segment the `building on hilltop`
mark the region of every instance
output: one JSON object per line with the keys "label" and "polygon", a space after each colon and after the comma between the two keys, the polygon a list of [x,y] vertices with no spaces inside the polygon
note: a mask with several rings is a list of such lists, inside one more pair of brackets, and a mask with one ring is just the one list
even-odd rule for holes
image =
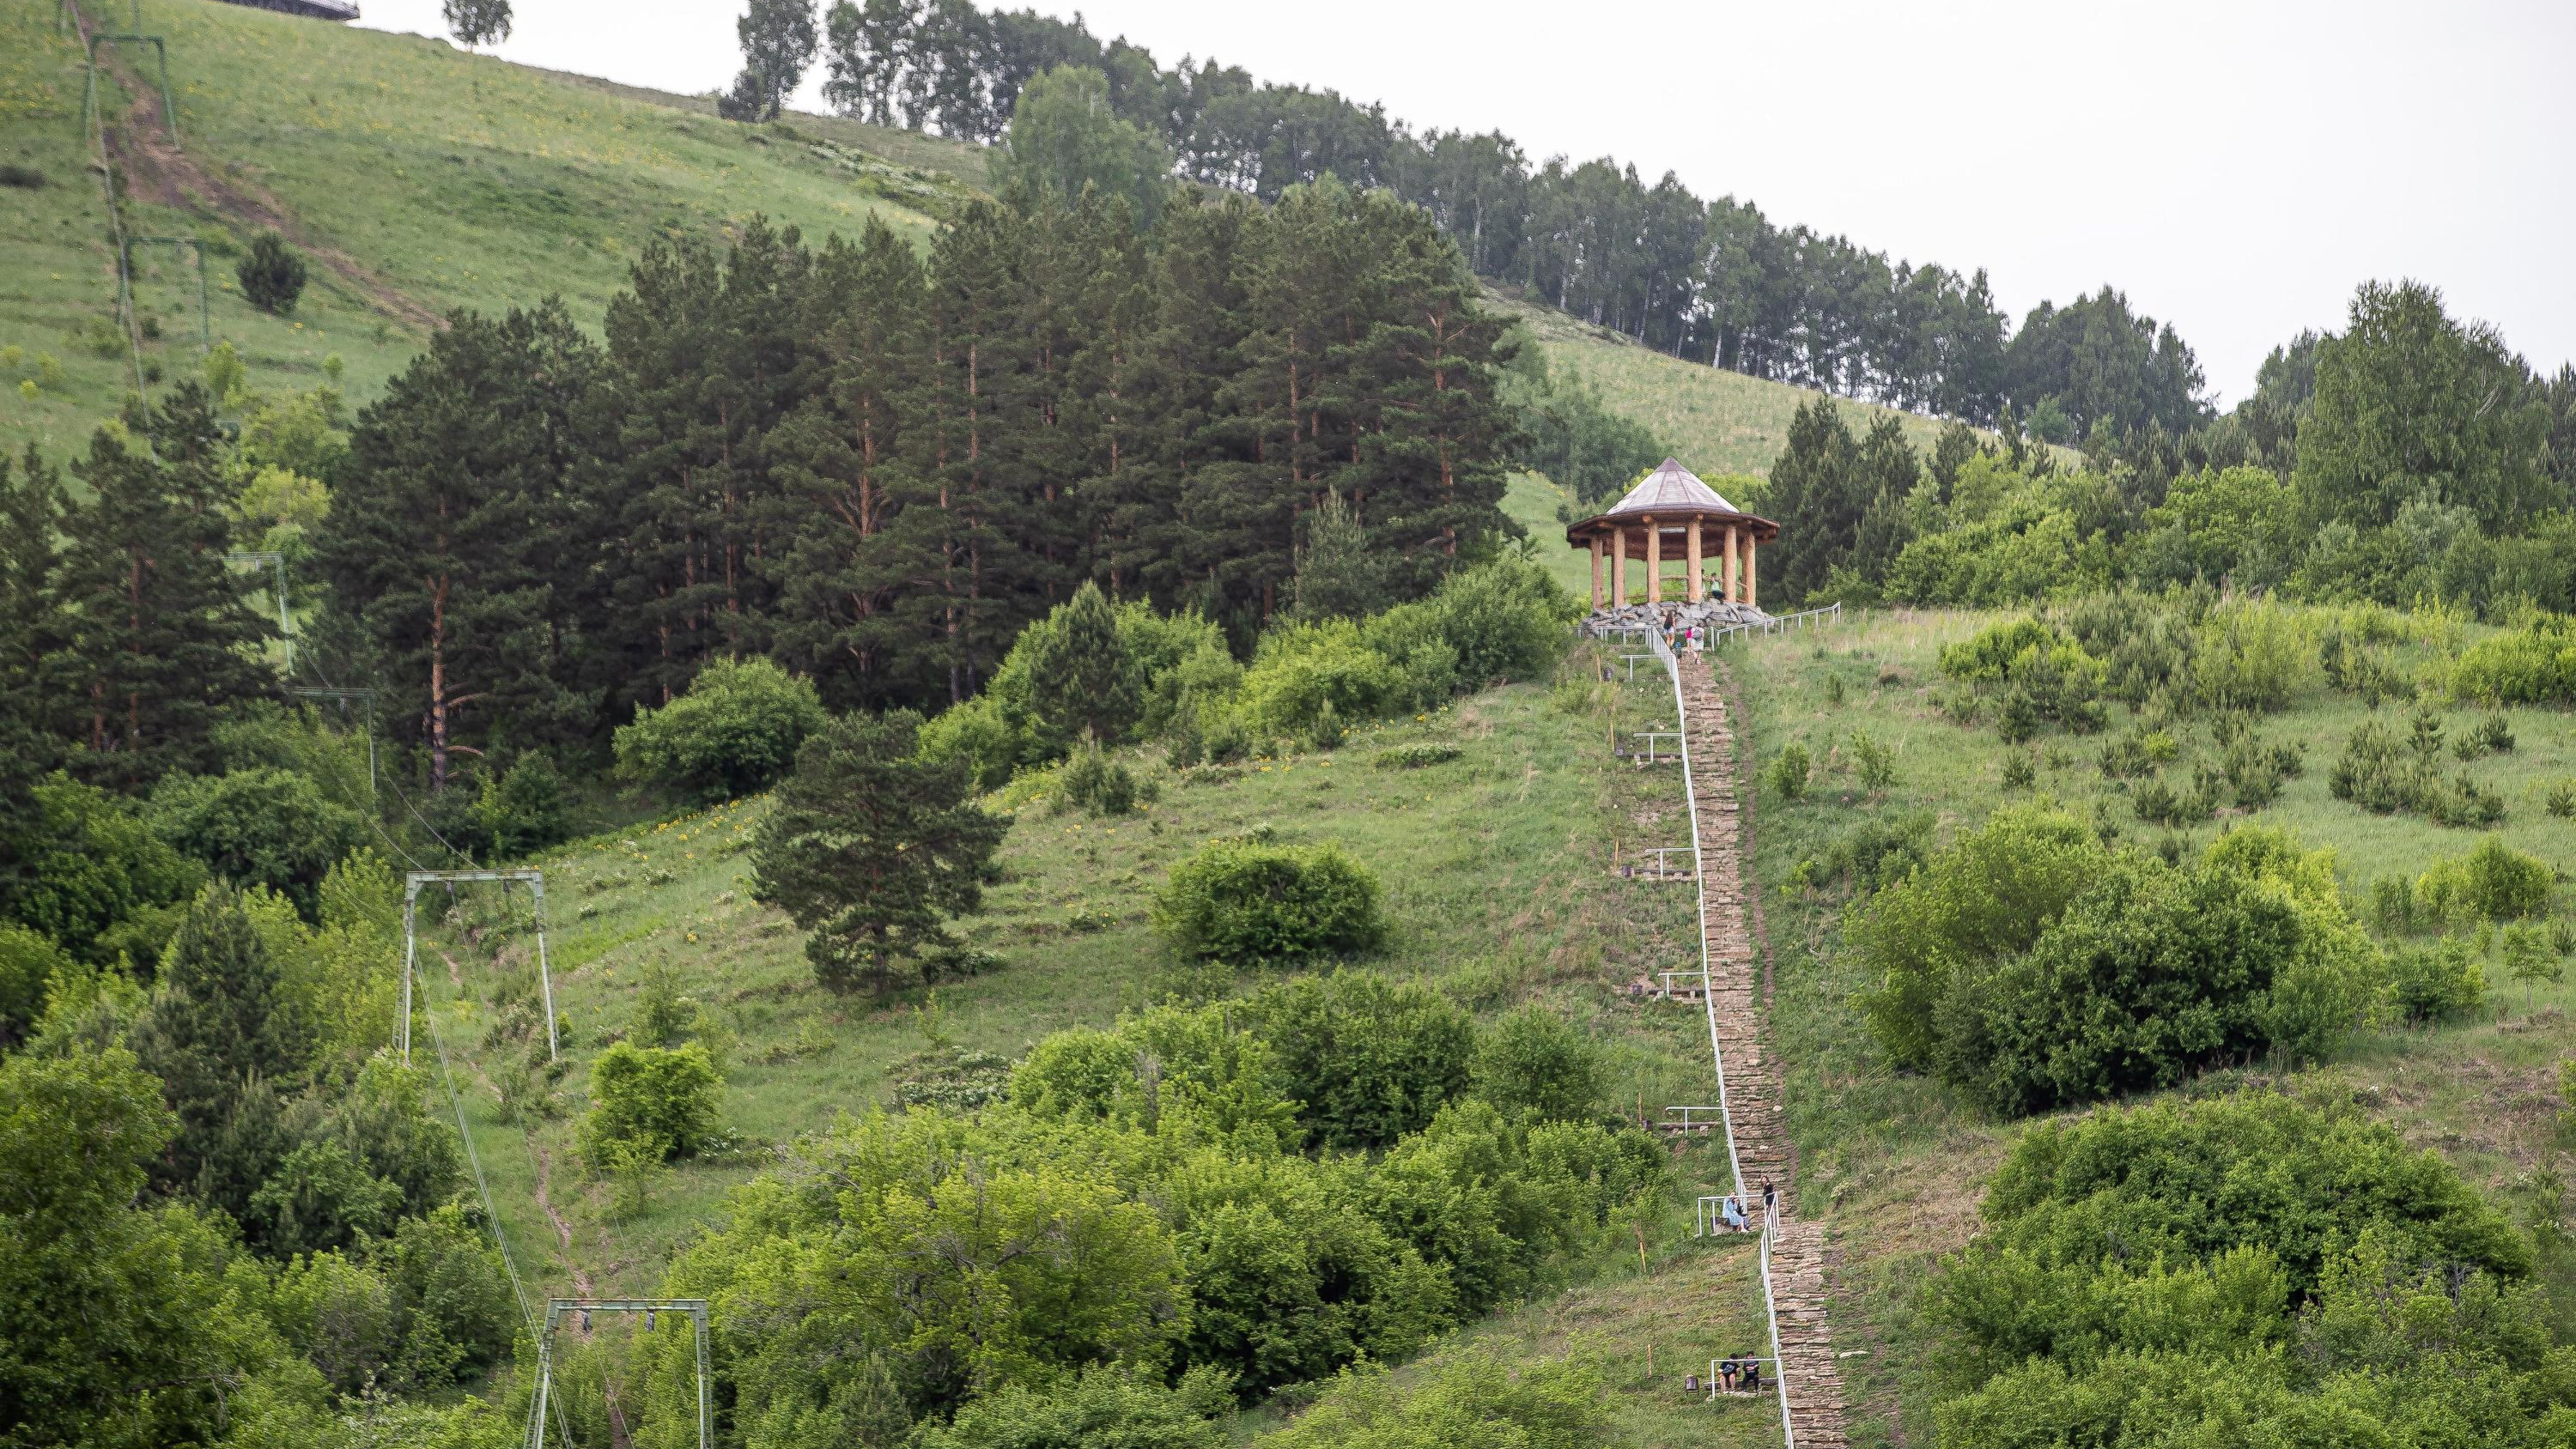
{"label": "building on hilltop", "polygon": [[[1572,546],[1589,549],[1592,562],[1592,606],[1596,615],[1623,612],[1637,593],[1647,611],[1668,603],[1690,607],[1693,614],[1758,617],[1756,544],[1773,542],[1781,535],[1778,523],[1739,510],[1673,458],[1668,457],[1607,511],[1569,525],[1566,536]],[[1642,589],[1633,591],[1628,570],[1633,559],[1643,565]],[[1682,563],[1685,573],[1666,587],[1665,564]],[[1605,581],[1604,554],[1610,559]]]}
{"label": "building on hilltop", "polygon": [[227,0],[227,2],[301,17],[343,22],[357,20],[360,15],[359,6],[352,0]]}

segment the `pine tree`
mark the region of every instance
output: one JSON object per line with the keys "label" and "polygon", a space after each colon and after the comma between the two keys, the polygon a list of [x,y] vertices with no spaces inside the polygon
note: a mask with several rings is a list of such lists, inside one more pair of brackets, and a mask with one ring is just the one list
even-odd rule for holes
{"label": "pine tree", "polygon": [[24,878],[42,822],[33,789],[59,762],[65,713],[56,692],[51,657],[65,635],[55,591],[61,562],[58,533],[65,506],[58,474],[39,457],[32,441],[13,475],[9,458],[0,454],[0,899],[8,899]]}
{"label": "pine tree", "polygon": [[89,752],[83,769],[129,789],[175,768],[200,768],[210,760],[212,729],[224,708],[272,689],[276,676],[258,652],[275,627],[250,601],[258,581],[232,570],[225,560],[234,487],[221,463],[222,436],[204,387],[191,381],[176,387],[150,414],[130,413],[121,427],[99,429],[73,471],[93,496],[65,514],[60,590],[65,624],[59,655],[61,679],[82,713],[78,731]]}
{"label": "pine tree", "polygon": [[906,430],[913,420],[923,368],[924,270],[913,248],[872,215],[855,248],[835,237],[816,259],[805,301],[804,333],[815,339],[829,372],[772,435],[768,450],[781,491],[775,501],[783,543],[771,566],[778,602],[777,645],[815,678],[828,703],[836,707],[880,707],[945,699],[944,683],[916,646],[896,608],[897,601],[938,584],[937,555],[908,548],[909,535],[894,528],[903,499],[911,496]]}
{"label": "pine tree", "polygon": [[153,999],[132,1033],[138,1058],[163,1081],[165,1095],[181,1125],[170,1168],[178,1184],[194,1184],[204,1172],[223,1169],[215,1156],[254,1081],[279,1086],[300,1080],[308,1063],[311,1024],[287,988],[279,968],[238,896],[219,888],[206,893],[188,913],[160,959]]}
{"label": "pine tree", "polygon": [[754,847],[755,897],[782,907],[809,935],[806,952],[822,985],[848,991],[865,982],[881,993],[892,986],[896,968],[952,941],[945,921],[980,909],[983,887],[998,878],[994,859],[1009,824],[975,805],[969,765],[962,759],[929,762],[915,752],[921,718],[909,711],[838,718],[801,748],[796,771],[780,787]]}
{"label": "pine tree", "polygon": [[1784,449],[1770,476],[1769,509],[1782,527],[1776,562],[1766,559],[1760,571],[1766,599],[1776,593],[1778,603],[1794,604],[1822,582],[1851,552],[1871,496],[1861,487],[1857,446],[1832,399],[1816,397],[1794,414]]}
{"label": "pine tree", "polygon": [[576,472],[602,449],[591,420],[600,359],[557,302],[495,320],[463,311],[361,416],[318,551],[341,609],[356,620],[397,687],[389,702],[418,712],[435,790],[449,783],[455,751],[484,736],[478,722],[512,719],[523,743],[579,738],[595,724],[596,705],[578,689],[585,632],[611,628],[584,582],[599,555],[603,520],[576,490]]}
{"label": "pine tree", "polygon": [[1118,742],[1134,719],[1139,703],[1135,665],[1118,633],[1116,611],[1096,583],[1087,582],[1031,633],[1028,657],[1030,704],[1056,747],[1084,736],[1108,745]]}

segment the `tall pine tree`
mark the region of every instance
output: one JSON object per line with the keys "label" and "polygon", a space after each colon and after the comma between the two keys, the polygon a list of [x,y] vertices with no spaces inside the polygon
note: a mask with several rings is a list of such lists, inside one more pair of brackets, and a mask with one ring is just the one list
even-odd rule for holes
{"label": "tall pine tree", "polygon": [[102,780],[131,790],[172,769],[200,769],[212,762],[212,729],[227,706],[272,690],[277,678],[260,651],[276,628],[250,600],[263,581],[228,566],[229,514],[236,490],[221,462],[222,435],[209,394],[193,381],[173,389],[156,409],[130,411],[121,425],[99,429],[73,471],[92,496],[66,513],[59,593],[63,606],[60,679],[81,713],[76,733],[86,748],[82,769]]}

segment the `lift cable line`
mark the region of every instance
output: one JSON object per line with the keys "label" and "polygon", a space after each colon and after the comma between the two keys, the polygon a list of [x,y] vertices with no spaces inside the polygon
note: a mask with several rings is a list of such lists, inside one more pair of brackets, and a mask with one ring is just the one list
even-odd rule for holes
{"label": "lift cable line", "polygon": [[400,1004],[395,1036],[402,1062],[409,1065],[416,954],[416,905],[423,884],[498,882],[505,888],[513,881],[529,885],[534,907],[539,970],[548,1036],[550,1061],[560,1061],[559,1041],[547,953],[543,871],[535,869],[475,870],[414,870],[406,874],[403,914],[405,941]]}
{"label": "lift cable line", "polygon": [[545,1413],[551,1398],[552,1346],[554,1335],[566,1315],[577,1315],[585,1328],[592,1312],[644,1313],[649,1331],[657,1313],[685,1314],[691,1321],[696,1349],[697,1428],[699,1449],[708,1449],[712,1442],[711,1425],[709,1311],[706,1299],[580,1299],[548,1298],[543,1326],[537,1337],[538,1373],[525,1449],[543,1449],[545,1442]]}

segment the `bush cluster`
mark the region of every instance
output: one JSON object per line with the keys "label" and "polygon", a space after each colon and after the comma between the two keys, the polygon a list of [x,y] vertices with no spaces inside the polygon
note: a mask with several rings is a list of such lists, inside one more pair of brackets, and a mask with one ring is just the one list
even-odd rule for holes
{"label": "bush cluster", "polygon": [[2576,702],[2576,621],[2562,615],[2542,615],[2515,629],[2487,638],[2465,650],[2453,666],[2450,685],[2456,696],[2503,704],[2553,704],[2563,706]]}
{"label": "bush cluster", "polygon": [[[874,1399],[895,1428],[982,1397],[957,1415],[954,1443],[1002,1443],[994,1405],[1052,1423],[1061,1394],[1097,1399],[1100,1412],[1154,1418],[1166,1406],[1138,1384],[1225,1385],[1247,1400],[1367,1360],[1396,1361],[1475,1315],[1547,1283],[1558,1264],[1602,1239],[1612,1210],[1663,1181],[1662,1152],[1636,1129],[1604,1126],[1584,1110],[1588,1053],[1550,1028],[1515,1017],[1484,1036],[1431,993],[1350,975],[1289,983],[1249,1004],[1154,1008],[1106,1029],[1049,1035],[1013,1072],[1007,1099],[969,1117],[924,1110],[852,1120],[790,1149],[797,1161],[737,1189],[718,1225],[680,1255],[665,1287],[735,1303],[729,1334],[739,1422],[829,1424]],[[686,1385],[695,1362],[679,1343],[653,1346],[652,1382]],[[646,1412],[684,1428],[695,1401],[677,1393]],[[809,1327],[827,1305],[835,1351],[814,1353]],[[1136,1375],[1133,1385],[1077,1378],[1090,1364]],[[1301,1151],[1307,1142],[1369,1143],[1367,1151]],[[1488,1090],[1544,1100],[1495,1102]],[[1149,1443],[1198,1443],[1158,1431]]]}
{"label": "bush cluster", "polygon": [[2490,826],[2505,818],[2505,801],[2464,772],[2445,782],[2439,766],[2439,729],[2425,730],[2420,715],[2413,743],[2401,742],[2393,731],[2377,720],[2365,720],[2355,729],[2328,775],[2329,792],[2375,813],[2419,813],[2441,825],[2456,827]]}
{"label": "bush cluster", "polygon": [[2033,616],[1989,626],[1971,639],[1942,648],[1939,664],[1944,674],[1973,688],[1980,698],[1999,693],[1998,731],[2009,744],[2032,738],[2046,721],[2080,732],[2099,730],[2108,719],[2101,697],[2108,674],[2105,664],[2055,627]]}
{"label": "bush cluster", "polygon": [[702,669],[684,694],[660,707],[639,710],[633,722],[616,730],[614,745],[619,770],[631,779],[670,788],[700,802],[718,802],[762,790],[788,771],[803,740],[820,728],[825,714],[813,684],[761,656],[743,660],[716,660]]}
{"label": "bush cluster", "polygon": [[2343,906],[2329,860],[2280,831],[2243,827],[2214,843],[2200,860],[2177,867],[2136,851],[2112,852],[2074,817],[2033,809],[2011,809],[1937,853],[1924,868],[1853,907],[1845,940],[1878,984],[1861,1002],[1869,1026],[1897,1065],[1931,1071],[2002,1115],[2020,1115],[2179,1082],[2208,1067],[2266,1051],[2310,1057],[2364,1016],[2377,983],[2377,956]]}
{"label": "bush cluster", "polygon": [[2252,1094],[2089,1116],[2032,1130],[2008,1154],[1984,1199],[1984,1231],[1933,1277],[1924,1308],[1935,1331],[1933,1420],[1943,1442],[2017,1446],[2067,1442],[2060,1426],[2081,1423],[2093,1443],[2434,1444],[2462,1433],[2482,1443],[2548,1443],[2544,1425],[2565,1416],[2567,1351],[2550,1349],[2529,1243],[2446,1162],[2357,1113]]}
{"label": "bush cluster", "polygon": [[1086,729],[1106,748],[1160,739],[1177,767],[1303,747],[1331,748],[1364,723],[1433,709],[1457,694],[1504,679],[1541,677],[1561,654],[1581,607],[1536,565],[1509,558],[1453,572],[1430,595],[1365,618],[1285,616],[1257,638],[1248,663],[1238,662],[1219,627],[1199,614],[1158,615],[1140,602],[1113,606],[1091,588],[1024,631],[982,695],[933,719],[922,735],[925,754],[968,761],[983,789],[999,788],[1021,770],[1042,768],[1079,750]]}
{"label": "bush cluster", "polygon": [[1174,868],[1153,904],[1151,918],[1156,931],[1182,956],[1239,964],[1284,961],[1369,950],[1382,940],[1381,889],[1373,872],[1335,843],[1291,847],[1243,837],[1214,841]]}
{"label": "bush cluster", "polygon": [[593,1105],[580,1126],[584,1157],[602,1171],[620,1162],[622,1152],[641,1152],[649,1161],[660,1162],[695,1155],[715,1132],[723,1078],[705,1047],[694,1044],[676,1049],[617,1041],[591,1063],[589,1091]]}

